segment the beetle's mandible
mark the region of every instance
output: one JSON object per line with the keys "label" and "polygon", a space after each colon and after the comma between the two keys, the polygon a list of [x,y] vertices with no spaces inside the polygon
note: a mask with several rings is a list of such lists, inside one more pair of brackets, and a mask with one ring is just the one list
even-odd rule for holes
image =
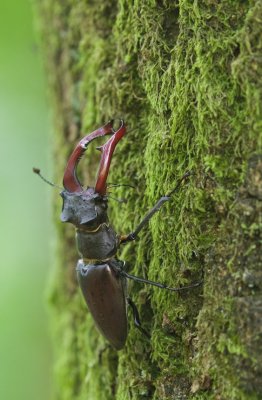
{"label": "beetle's mandible", "polygon": [[[72,223],[76,230],[76,242],[78,251],[81,257],[77,264],[77,278],[87,305],[100,332],[116,350],[120,350],[125,344],[128,332],[127,313],[127,305],[131,306],[133,312],[135,324],[144,334],[148,335],[141,325],[137,308],[127,294],[127,279],[131,279],[172,291],[181,291],[199,286],[201,282],[177,288],[172,288],[160,283],[151,281],[131,275],[124,270],[125,263],[117,258],[116,254],[121,245],[137,238],[138,234],[151,218],[179,187],[182,182],[190,175],[189,171],[179,180],[177,186],[165,196],[161,197],[155,205],[146,215],[134,231],[127,235],[122,236],[117,234],[108,220],[107,211],[108,198],[107,193],[107,178],[113,153],[117,144],[126,133],[125,122],[121,120],[118,128],[114,130],[114,120],[111,120],[104,126],[87,135],[79,142],[68,160],[63,179],[64,189],[61,193],[63,203],[61,221]],[[107,135],[112,135],[104,145],[98,148],[102,154],[95,187],[84,189],[77,177],[76,169],[79,161],[86,150],[90,142],[97,138]],[[40,170],[34,169],[36,173],[40,175]]]}

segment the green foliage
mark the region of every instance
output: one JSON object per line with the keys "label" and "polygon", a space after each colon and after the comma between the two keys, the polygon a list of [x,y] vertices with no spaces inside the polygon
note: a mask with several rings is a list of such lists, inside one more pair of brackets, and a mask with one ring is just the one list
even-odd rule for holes
{"label": "green foliage", "polygon": [[[59,261],[51,295],[54,310],[58,367],[59,399],[155,399],[244,399],[257,398],[255,386],[240,383],[244,375],[256,381],[256,372],[252,372],[253,354],[247,349],[244,332],[238,332],[239,321],[235,316],[237,287],[243,285],[236,268],[236,251],[254,251],[245,235],[251,235],[250,219],[246,221],[246,234],[240,227],[243,218],[242,211],[234,207],[236,195],[244,181],[248,159],[261,145],[261,84],[261,33],[262,1],[144,1],[57,1],[43,0],[40,5],[44,47],[52,90],[57,130],[56,146],[57,174],[62,177],[65,159],[80,136],[113,117],[124,117],[131,131],[118,146],[112,165],[110,181],[133,184],[137,190],[117,188],[117,196],[127,198],[128,202],[120,206],[112,201],[110,214],[118,233],[129,233],[150,206],[163,194],[171,190],[186,170],[193,170],[193,176],[140,235],[140,241],[126,246],[120,256],[129,262],[132,273],[177,286],[199,279],[202,269],[207,277],[202,297],[200,288],[180,295],[130,283],[130,292],[134,301],[138,304],[144,326],[153,335],[149,343],[131,324],[126,348],[118,354],[111,350],[103,351],[101,364],[98,356],[105,343],[97,333],[80,297],[74,278],[74,268],[77,257],[73,242],[73,228],[59,225]],[[82,177],[90,182],[95,175],[94,164],[96,159],[93,154],[86,163]],[[241,364],[244,358],[251,370],[247,374]],[[239,273],[242,277],[245,265],[240,263]],[[252,296],[247,287],[245,295]]]}

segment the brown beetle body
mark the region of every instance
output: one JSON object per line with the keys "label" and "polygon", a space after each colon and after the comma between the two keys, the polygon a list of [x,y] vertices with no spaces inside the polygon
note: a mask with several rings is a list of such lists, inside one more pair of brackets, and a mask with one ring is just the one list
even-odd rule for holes
{"label": "brown beetle body", "polygon": [[126,296],[126,279],[120,276],[116,270],[110,266],[110,263],[106,263],[94,265],[86,265],[80,260],[77,266],[77,278],[87,305],[92,315],[99,330],[115,349],[119,350],[123,347],[126,341],[127,333]]}

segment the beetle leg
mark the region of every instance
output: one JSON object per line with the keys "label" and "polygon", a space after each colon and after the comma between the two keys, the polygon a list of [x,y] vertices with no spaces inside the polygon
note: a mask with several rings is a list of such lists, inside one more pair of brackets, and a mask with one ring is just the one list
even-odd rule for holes
{"label": "beetle leg", "polygon": [[129,274],[126,271],[122,270],[121,269],[120,274],[123,276],[129,279],[139,282],[147,284],[158,287],[159,288],[168,290],[176,292],[178,292],[194,288],[198,287],[203,283],[203,279],[202,279],[199,281],[190,285],[188,285],[176,288],[173,288],[161,283],[152,281]]}
{"label": "beetle leg", "polygon": [[143,328],[141,324],[138,310],[135,304],[131,299],[129,296],[127,299],[128,304],[131,306],[133,313],[134,321],[136,329],[137,328],[147,337],[150,339],[150,336],[148,332]]}
{"label": "beetle leg", "polygon": [[157,211],[159,211],[163,204],[171,199],[171,197],[179,188],[184,180],[188,178],[188,177],[193,174],[189,171],[187,171],[178,182],[175,188],[166,195],[161,197],[154,206],[145,216],[134,231],[127,235],[122,235],[120,238],[120,244],[123,244],[127,242],[135,240],[137,238],[138,234],[142,229],[149,221]]}
{"label": "beetle leg", "polygon": [[99,364],[101,365],[102,363],[102,358],[105,351],[107,351],[107,350],[112,348],[112,346],[108,343],[107,343],[103,346],[104,347],[100,349],[98,353]]}

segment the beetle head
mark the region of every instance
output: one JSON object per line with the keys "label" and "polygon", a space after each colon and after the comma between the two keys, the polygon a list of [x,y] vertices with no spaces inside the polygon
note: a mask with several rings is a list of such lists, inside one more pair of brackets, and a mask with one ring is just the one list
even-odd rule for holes
{"label": "beetle head", "polygon": [[[63,181],[64,189],[61,194],[63,201],[63,207],[61,217],[62,222],[69,222],[75,225],[93,225],[97,222],[98,224],[107,221],[106,211],[107,207],[106,188],[107,190],[106,182],[113,153],[117,143],[123,137],[126,132],[124,121],[120,119],[120,125],[118,129],[114,130],[113,125],[114,121],[112,119],[104,126],[84,137],[78,144],[69,158],[65,171]],[[95,138],[111,134],[113,136],[102,146],[97,148],[102,154],[96,183],[94,188],[90,187],[84,190],[78,179],[76,172],[78,163],[88,146]]]}
{"label": "beetle head", "polygon": [[107,220],[107,216],[106,212],[107,208],[107,198],[102,198],[99,194],[95,193],[93,188],[90,188],[85,191],[81,192],[72,193],[65,190],[61,192],[61,196],[63,199],[63,206],[61,216],[61,222],[70,222],[76,226],[83,225],[93,225],[96,221],[98,225]]}

